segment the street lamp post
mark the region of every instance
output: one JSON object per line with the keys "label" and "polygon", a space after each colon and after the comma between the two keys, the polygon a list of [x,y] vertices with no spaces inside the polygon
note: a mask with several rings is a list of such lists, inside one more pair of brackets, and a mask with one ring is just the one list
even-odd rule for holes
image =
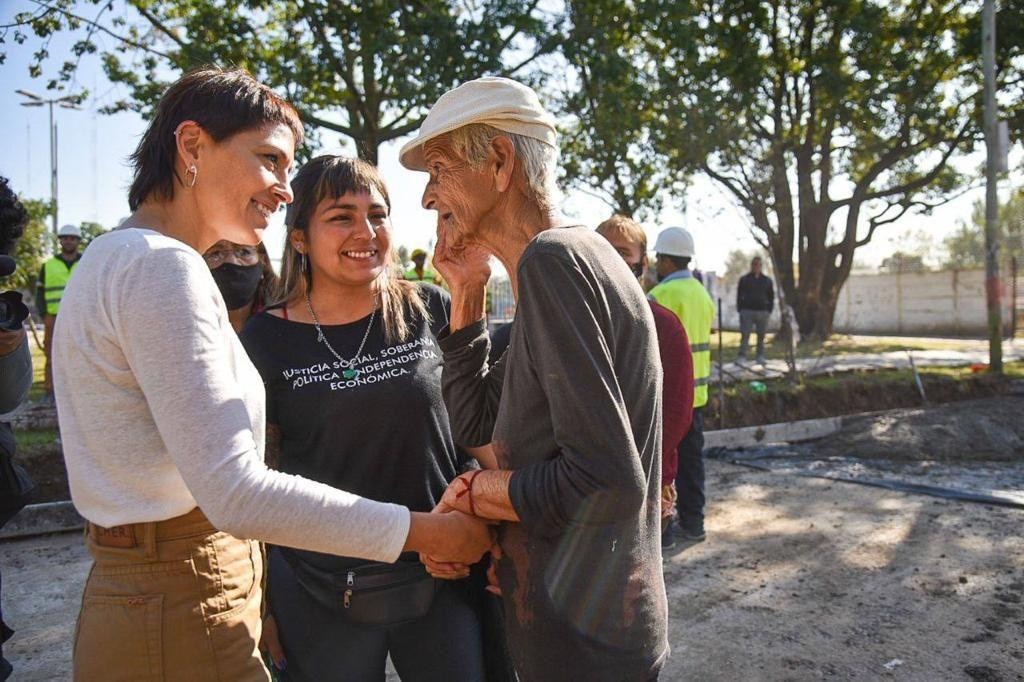
{"label": "street lamp post", "polygon": [[45,98],[32,92],[18,89],[16,93],[28,99],[20,104],[26,107],[35,107],[48,106],[49,111],[51,199],[53,204],[52,223],[54,234],[58,233],[58,150],[57,130],[53,111],[54,103],[65,109],[82,109],[79,105],[80,97],[70,95],[58,98]]}
{"label": "street lamp post", "polygon": [[1002,373],[1002,355],[1001,286],[999,278],[998,200],[998,174],[997,165],[998,143],[998,120],[996,96],[995,48],[996,42],[996,13],[995,0],[985,0],[983,4],[982,23],[983,76],[984,80],[984,135],[987,153],[986,160],[985,240],[986,260],[986,292],[990,358],[989,365],[992,372]]}

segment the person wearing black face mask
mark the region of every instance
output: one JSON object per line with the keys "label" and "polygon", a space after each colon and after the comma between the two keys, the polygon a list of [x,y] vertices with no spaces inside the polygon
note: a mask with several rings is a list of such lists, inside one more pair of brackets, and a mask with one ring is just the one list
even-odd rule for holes
{"label": "person wearing black face mask", "polygon": [[234,329],[239,332],[249,317],[264,308],[276,291],[278,282],[264,245],[244,246],[223,240],[216,243],[204,255],[214,280],[222,294],[229,312],[229,318]]}
{"label": "person wearing black face mask", "polygon": [[[676,542],[672,524],[677,493],[675,483],[678,466],[678,447],[691,425],[694,383],[692,354],[685,330],[673,312],[648,298],[654,318],[663,372],[662,457],[662,546],[663,552],[675,547]],[[615,215],[600,224],[596,231],[608,241],[622,257],[638,281],[643,279],[646,256],[646,234],[639,224],[625,216]]]}

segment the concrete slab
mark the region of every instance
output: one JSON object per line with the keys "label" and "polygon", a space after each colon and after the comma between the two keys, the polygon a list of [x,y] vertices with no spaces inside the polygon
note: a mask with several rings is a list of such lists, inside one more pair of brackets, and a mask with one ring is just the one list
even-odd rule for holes
{"label": "concrete slab", "polygon": [[0,540],[33,536],[51,533],[80,530],[84,528],[85,521],[78,513],[70,501],[62,501],[29,505],[24,508],[6,524],[0,530]]}
{"label": "concrete slab", "polygon": [[732,448],[751,447],[773,443],[795,443],[825,437],[836,432],[842,427],[843,417],[825,418],[719,430],[705,432],[705,448],[721,447]]}

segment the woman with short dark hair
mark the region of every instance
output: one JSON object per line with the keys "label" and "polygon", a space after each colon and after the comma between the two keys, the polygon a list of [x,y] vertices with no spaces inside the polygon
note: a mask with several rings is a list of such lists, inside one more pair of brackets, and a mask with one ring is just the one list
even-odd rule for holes
{"label": "woman with short dark hair", "polygon": [[56,397],[72,499],[87,523],[87,545],[95,561],[87,580],[74,645],[75,679],[267,680],[269,675],[258,654],[262,560],[255,538],[278,544],[384,562],[393,561],[404,551],[440,551],[476,561],[491,542],[486,527],[464,516],[445,523],[439,515],[411,513],[403,506],[371,501],[308,479],[269,470],[264,463],[265,394],[262,381],[229,323],[226,306],[201,255],[220,240],[256,245],[274,212],[293,199],[287,175],[303,131],[294,108],[245,72],[205,69],[185,75],[166,92],[133,158],[136,172],[129,197],[133,212],[120,229],[94,240],[69,282],[55,336]]}

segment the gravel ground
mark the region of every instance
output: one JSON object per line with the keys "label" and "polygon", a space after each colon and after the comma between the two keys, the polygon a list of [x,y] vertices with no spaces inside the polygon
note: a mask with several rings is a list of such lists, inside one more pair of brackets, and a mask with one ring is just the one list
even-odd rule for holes
{"label": "gravel ground", "polygon": [[[870,680],[1024,680],[1024,512],[801,477],[787,473],[755,471],[722,462],[708,461],[708,540],[665,560],[673,654],[661,678],[667,680],[814,680],[824,678]],[[5,617],[19,631],[4,649],[17,668],[13,680],[69,680],[70,642],[88,562],[78,533],[0,543]]]}

